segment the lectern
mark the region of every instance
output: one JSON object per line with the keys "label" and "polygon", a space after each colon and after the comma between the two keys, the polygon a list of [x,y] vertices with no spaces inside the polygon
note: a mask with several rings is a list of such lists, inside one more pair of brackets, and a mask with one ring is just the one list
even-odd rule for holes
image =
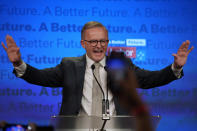
{"label": "lectern", "polygon": [[[52,116],[51,119],[51,123],[56,131],[98,131],[102,128],[104,120],[102,120],[102,117],[96,116]],[[111,115],[110,120],[107,121],[105,125],[105,131],[135,131],[136,127],[136,117],[132,116],[112,116]],[[152,118],[153,127],[156,129],[159,122],[161,118],[159,117],[161,116],[152,116],[151,120]]]}

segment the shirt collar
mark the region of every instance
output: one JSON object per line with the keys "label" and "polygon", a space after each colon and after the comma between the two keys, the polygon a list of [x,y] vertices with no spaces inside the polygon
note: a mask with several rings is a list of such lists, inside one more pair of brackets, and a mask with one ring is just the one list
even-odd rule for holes
{"label": "shirt collar", "polygon": [[[86,55],[87,67],[90,68],[91,68],[91,67],[95,62],[90,58],[89,58],[87,54]],[[106,56],[104,56],[104,58],[99,62],[103,68],[104,66],[105,68],[106,62]]]}

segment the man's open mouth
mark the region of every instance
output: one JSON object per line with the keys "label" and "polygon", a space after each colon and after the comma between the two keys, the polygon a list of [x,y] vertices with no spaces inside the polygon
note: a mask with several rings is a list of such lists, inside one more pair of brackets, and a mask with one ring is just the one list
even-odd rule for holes
{"label": "man's open mouth", "polygon": [[93,50],[94,53],[103,53],[103,50]]}

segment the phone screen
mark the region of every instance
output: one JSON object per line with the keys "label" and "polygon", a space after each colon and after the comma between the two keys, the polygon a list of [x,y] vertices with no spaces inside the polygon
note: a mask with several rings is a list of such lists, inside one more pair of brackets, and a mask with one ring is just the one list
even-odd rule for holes
{"label": "phone screen", "polygon": [[117,59],[113,58],[115,59],[110,59],[107,63],[108,70],[110,75],[111,79],[115,79],[113,80],[118,81],[124,79],[125,75],[126,65],[125,67],[125,62],[121,59]]}
{"label": "phone screen", "polygon": [[6,126],[6,129],[5,127],[3,131],[26,131],[27,127],[28,126],[18,125],[8,125],[10,126]]}

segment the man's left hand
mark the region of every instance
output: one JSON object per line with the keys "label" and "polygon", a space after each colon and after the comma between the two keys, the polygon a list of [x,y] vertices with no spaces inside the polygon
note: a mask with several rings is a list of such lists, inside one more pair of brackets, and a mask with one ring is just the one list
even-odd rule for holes
{"label": "man's left hand", "polygon": [[174,68],[179,69],[181,69],[183,67],[187,60],[187,58],[189,54],[193,49],[194,47],[193,46],[189,49],[190,42],[191,41],[188,40],[184,41],[180,47],[177,52],[177,54],[172,54],[174,57]]}

